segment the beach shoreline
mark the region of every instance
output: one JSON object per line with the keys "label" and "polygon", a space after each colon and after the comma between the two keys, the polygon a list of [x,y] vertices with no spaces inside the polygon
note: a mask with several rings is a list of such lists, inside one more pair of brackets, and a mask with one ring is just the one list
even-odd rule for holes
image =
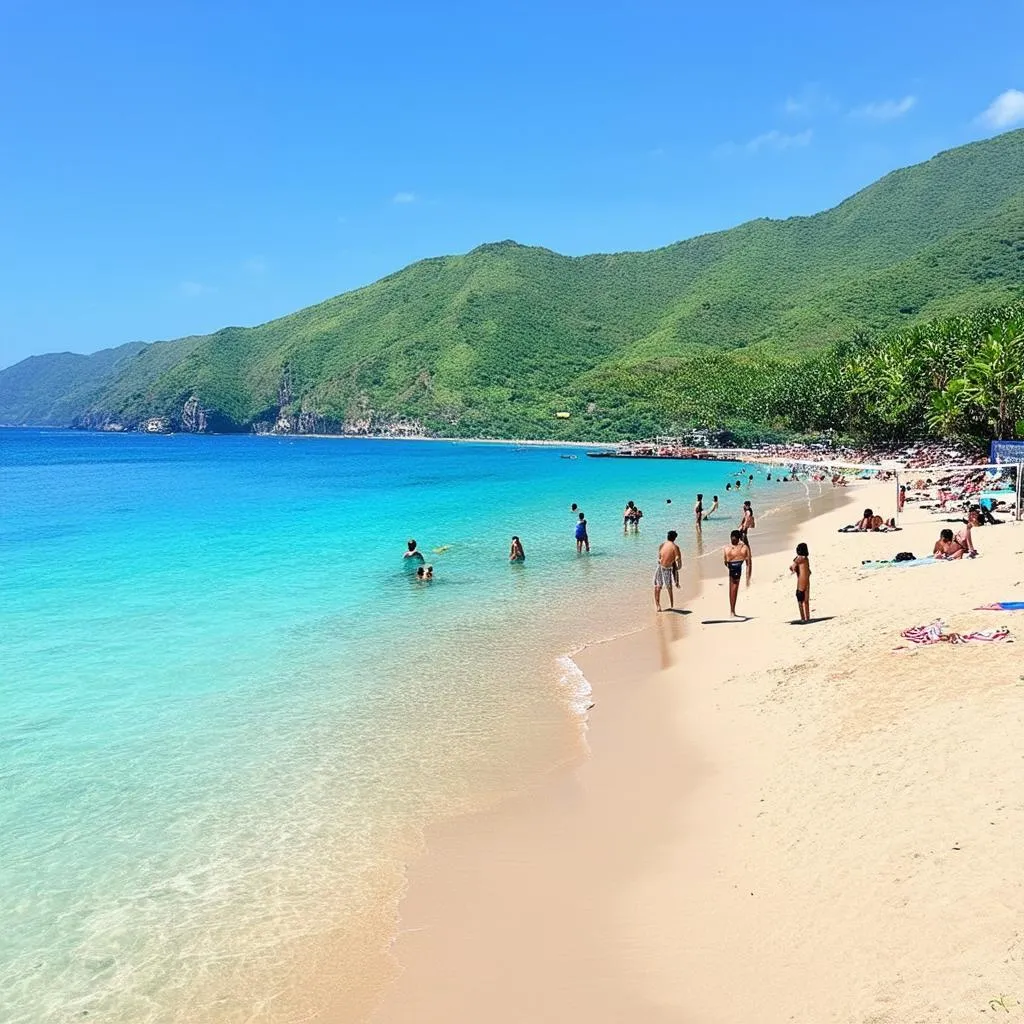
{"label": "beach shoreline", "polygon": [[[985,529],[989,559],[872,574],[858,571],[859,561],[927,542],[936,522],[926,517],[899,534],[836,535],[849,511],[832,507],[786,532],[785,542],[811,541],[816,622],[790,628],[795,612],[785,547],[770,554],[755,546],[755,585],[739,595],[754,618],[728,625],[721,577],[708,553],[709,578],[688,604],[689,615],[664,614],[640,633],[586,649],[576,659],[594,690],[585,757],[540,788],[492,811],[445,823],[428,837],[426,854],[411,866],[394,958],[401,972],[370,1019],[376,1024],[440,1021],[747,1021],[865,1020],[895,1022],[950,1020],[989,987],[1007,994],[1018,980],[1004,953],[1015,941],[1008,914],[1023,905],[1010,839],[996,844],[991,873],[979,884],[934,846],[934,817],[917,822],[909,806],[898,828],[899,849],[921,845],[926,864],[939,857],[949,873],[921,871],[917,884],[945,884],[933,904],[904,920],[889,894],[914,873],[878,837],[892,831],[879,778],[906,773],[905,788],[955,818],[961,844],[975,839],[971,795],[930,752],[942,746],[933,720],[918,721],[923,709],[950,715],[957,701],[973,699],[972,714],[956,725],[978,742],[992,725],[992,704],[1024,721],[1024,702],[1009,673],[1010,644],[894,653],[900,627],[914,625],[938,600],[970,624],[988,619],[969,607],[1019,586],[1019,571],[997,557],[992,541],[1022,546],[1019,526]],[[1021,823],[1024,780],[1019,758],[1002,767],[970,748],[992,791],[1004,796],[999,815]],[[947,929],[971,951],[974,971],[950,971],[948,940],[921,941],[920,925],[950,903],[963,908]],[[972,659],[981,681],[933,694],[945,677],[941,656]],[[891,502],[889,484],[860,484],[835,501]],[[907,750],[918,751],[933,773],[922,781],[904,762]],[[970,926],[971,906],[987,914],[988,928]],[[894,696],[878,689],[894,677],[908,684]],[[914,664],[934,664],[939,671],[917,680]],[[947,574],[938,588],[916,573]],[[857,671],[864,658],[875,673]],[[900,984],[914,970],[916,984]]]}

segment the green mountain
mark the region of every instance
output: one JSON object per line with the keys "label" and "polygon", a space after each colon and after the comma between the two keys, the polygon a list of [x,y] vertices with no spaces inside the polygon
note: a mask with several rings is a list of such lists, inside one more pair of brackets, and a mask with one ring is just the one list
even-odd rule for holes
{"label": "green mountain", "polygon": [[[397,429],[406,422],[451,435],[609,437],[674,427],[699,419],[701,379],[723,365],[755,368],[760,359],[797,359],[859,333],[883,332],[936,316],[1007,302],[1024,291],[1024,130],[942,153],[929,161],[888,175],[831,210],[809,217],[755,221],[648,252],[570,257],[509,241],[481,246],[466,254],[421,261],[375,283],[260,326],[147,345],[124,346],[87,357],[66,354],[31,358],[0,373],[0,422],[134,427],[148,416],[164,416],[178,429],[356,431]],[[656,401],[651,396],[666,373],[688,393]]]}

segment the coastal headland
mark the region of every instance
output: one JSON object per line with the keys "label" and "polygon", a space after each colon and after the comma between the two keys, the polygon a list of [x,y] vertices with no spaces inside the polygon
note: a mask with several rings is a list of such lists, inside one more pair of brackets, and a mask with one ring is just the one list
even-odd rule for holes
{"label": "coastal headland", "polygon": [[[1024,895],[1019,854],[1024,815],[1024,678],[1016,642],[911,646],[900,631],[939,618],[957,632],[1007,626],[1019,644],[1024,614],[977,610],[988,602],[1023,598],[1024,527],[1012,522],[975,531],[976,560],[870,569],[862,563],[905,551],[929,554],[940,525],[930,513],[908,504],[901,533],[837,534],[863,504],[887,510],[893,499],[891,483],[855,483],[803,521],[775,525],[778,544],[755,538],[753,584],[740,592],[741,620],[729,621],[720,556],[706,553],[699,589],[682,614],[654,616],[649,630],[583,651],[576,659],[595,689],[585,753],[539,789],[492,812],[451,822],[430,837],[427,854],[413,865],[393,954],[401,974],[372,1018],[375,1024],[481,1021],[846,1022],[921,1024],[1024,1015]],[[813,572],[812,623],[799,626],[789,565],[796,541],[809,544]]]}

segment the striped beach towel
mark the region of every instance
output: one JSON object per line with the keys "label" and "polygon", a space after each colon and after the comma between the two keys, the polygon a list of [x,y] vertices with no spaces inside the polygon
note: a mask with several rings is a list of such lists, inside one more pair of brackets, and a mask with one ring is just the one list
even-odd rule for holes
{"label": "striped beach towel", "polygon": [[944,632],[942,620],[936,620],[926,625],[912,627],[901,632],[902,637],[917,645],[929,645],[939,643],[961,644],[975,642],[997,642],[1009,639],[1009,630],[1004,628],[980,630],[968,633]]}

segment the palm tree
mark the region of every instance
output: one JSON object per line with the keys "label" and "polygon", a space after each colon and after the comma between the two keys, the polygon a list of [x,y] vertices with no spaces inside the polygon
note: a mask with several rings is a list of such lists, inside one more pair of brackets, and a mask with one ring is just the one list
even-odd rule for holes
{"label": "palm tree", "polygon": [[977,407],[994,430],[997,440],[1013,436],[1018,418],[1024,413],[1024,317],[995,325],[986,333],[974,355],[965,366],[965,398]]}

